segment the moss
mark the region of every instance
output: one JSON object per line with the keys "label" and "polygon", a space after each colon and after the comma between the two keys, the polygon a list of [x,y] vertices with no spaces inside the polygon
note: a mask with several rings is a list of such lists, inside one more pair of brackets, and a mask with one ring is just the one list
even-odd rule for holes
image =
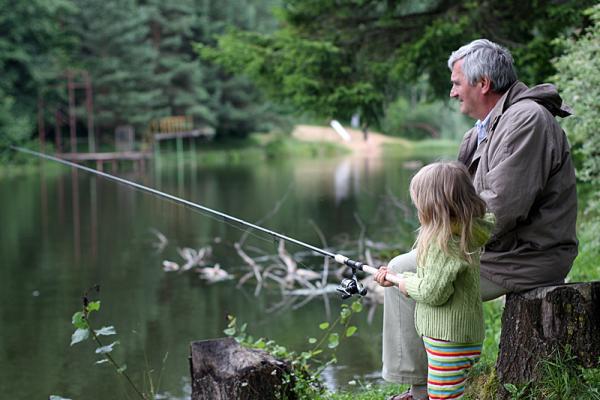
{"label": "moss", "polygon": [[467,399],[490,400],[497,398],[498,388],[499,384],[495,368],[493,364],[487,364],[482,367],[476,368],[472,370],[466,385],[465,396]]}

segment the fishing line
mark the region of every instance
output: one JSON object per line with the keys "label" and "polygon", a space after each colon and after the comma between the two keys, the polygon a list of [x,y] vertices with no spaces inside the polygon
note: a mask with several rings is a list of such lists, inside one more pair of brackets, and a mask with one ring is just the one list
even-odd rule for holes
{"label": "fishing line", "polygon": [[[362,295],[366,294],[366,290],[362,290],[359,282],[357,281],[354,273],[357,271],[363,271],[374,275],[378,270],[359,261],[352,260],[345,256],[328,251],[249,222],[225,213],[175,196],[110,174],[100,171],[63,159],[28,149],[10,145],[10,149],[48,160],[56,162],[100,176],[137,189],[141,191],[147,192],[193,209],[203,211],[205,215],[239,229],[239,224],[267,234],[273,237],[304,247],[324,256],[330,257],[340,264],[344,264],[352,268],[353,274],[353,283],[344,281],[338,289],[342,294],[342,298],[349,297],[353,294],[358,294]],[[388,273],[386,280],[396,283],[400,283],[399,277]],[[249,234],[262,240],[267,240],[251,232]],[[235,222],[237,225],[232,224],[228,222]]]}

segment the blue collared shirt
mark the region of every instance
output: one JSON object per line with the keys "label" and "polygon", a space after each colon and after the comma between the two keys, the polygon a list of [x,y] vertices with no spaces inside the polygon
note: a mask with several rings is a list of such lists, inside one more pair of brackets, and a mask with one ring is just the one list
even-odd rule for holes
{"label": "blue collared shirt", "polygon": [[478,119],[475,125],[475,126],[477,130],[477,134],[478,146],[487,136],[487,130],[489,122],[490,117],[489,113],[483,121],[479,120]]}

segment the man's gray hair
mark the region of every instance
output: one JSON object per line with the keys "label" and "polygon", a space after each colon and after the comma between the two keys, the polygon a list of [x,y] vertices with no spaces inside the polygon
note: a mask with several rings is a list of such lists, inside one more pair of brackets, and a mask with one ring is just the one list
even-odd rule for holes
{"label": "man's gray hair", "polygon": [[492,91],[499,93],[503,93],[518,79],[514,68],[512,55],[507,49],[486,39],[478,39],[461,47],[452,53],[448,60],[448,66],[451,70],[456,62],[463,59],[462,70],[470,85],[474,85],[482,77],[490,78]]}

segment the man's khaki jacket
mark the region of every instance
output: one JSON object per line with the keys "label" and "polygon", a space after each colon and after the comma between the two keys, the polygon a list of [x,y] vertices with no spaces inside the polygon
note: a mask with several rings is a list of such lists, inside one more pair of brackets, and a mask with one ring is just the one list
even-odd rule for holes
{"label": "man's khaki jacket", "polygon": [[504,95],[491,111],[486,138],[478,146],[476,129],[469,130],[465,135],[459,151],[458,159],[469,167],[475,187],[496,217],[496,226],[481,258],[481,275],[486,278],[511,291],[521,291],[540,286],[562,283],[568,273],[577,254],[576,222],[577,208],[576,181],[568,141],[555,116],[567,117],[571,110],[564,105],[554,86],[546,84],[529,88],[521,82],[516,82]]}

